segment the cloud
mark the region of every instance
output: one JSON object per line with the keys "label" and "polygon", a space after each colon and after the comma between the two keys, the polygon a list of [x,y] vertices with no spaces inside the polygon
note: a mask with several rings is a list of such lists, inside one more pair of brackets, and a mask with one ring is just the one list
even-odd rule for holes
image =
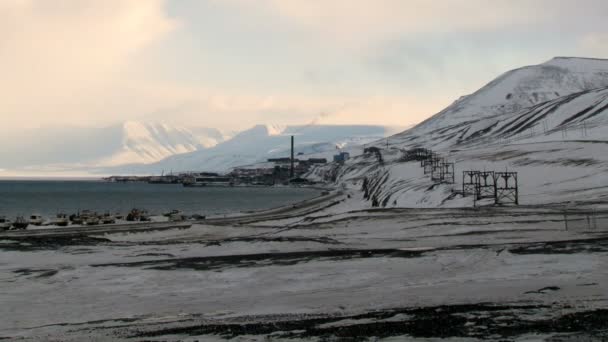
{"label": "cloud", "polygon": [[173,85],[153,86],[149,85],[146,91],[143,86],[138,88],[142,92],[133,97],[144,99],[153,97],[158,94],[163,94],[155,104],[161,109],[153,112],[143,110],[146,119],[183,122],[199,125],[247,128],[254,123],[293,124],[306,124],[312,122],[323,124],[364,124],[409,125],[417,122],[428,114],[437,112],[453,100],[448,96],[434,95],[431,102],[427,98],[404,95],[396,96],[383,95],[343,96],[321,96],[286,93],[257,93],[253,90],[247,93],[231,92],[221,89]]}
{"label": "cloud", "polygon": [[[0,73],[2,77],[0,84],[0,107],[3,111],[1,130],[12,131],[11,135],[18,135],[19,130],[52,124],[66,126],[98,126],[129,119],[154,120],[201,125],[245,128],[255,123],[304,123],[324,113],[332,114],[322,120],[327,123],[377,124],[381,122],[406,124],[415,119],[405,117],[409,109],[421,112],[422,104],[412,99],[371,95],[352,97],[333,94],[320,95],[315,92],[305,95],[291,89],[286,91],[260,88],[214,86],[213,78],[194,83],[163,79],[150,47],[166,42],[172,35],[181,33],[183,23],[167,16],[163,0],[59,0],[51,2],[43,0],[7,0],[0,2]],[[176,63],[171,59],[162,63]]]}
{"label": "cloud", "polygon": [[608,57],[608,33],[604,32],[593,32],[585,35],[581,38],[580,42],[581,48],[585,51],[589,53],[594,57]]}
{"label": "cloud", "polygon": [[[66,117],[77,122],[87,115],[87,109],[79,106],[82,97],[92,95],[91,89],[99,90],[119,83],[122,73],[129,65],[132,56],[151,44],[161,39],[177,27],[177,23],[163,13],[164,0],[59,0],[55,1],[37,0],[5,0],[0,3],[0,75],[2,75],[0,105],[5,116],[3,121],[9,125],[15,124],[30,125]],[[103,97],[103,92],[94,95]]]}
{"label": "cloud", "polygon": [[[483,0],[448,0],[438,1],[416,0],[311,0],[307,1],[293,0],[263,0],[257,3],[263,3],[280,15],[294,20],[305,27],[322,33],[326,36],[347,43],[360,43],[388,36],[401,35],[416,35],[426,33],[445,33],[457,31],[469,31],[490,30],[540,22],[552,15],[551,7],[543,8],[544,1],[498,0],[490,2]],[[230,0],[233,1],[251,3],[247,0]]]}
{"label": "cloud", "polygon": [[[602,31],[607,4],[599,0],[582,0],[576,3],[564,0],[450,0],[430,2],[423,0],[175,0],[0,0],[0,129],[16,131],[10,127],[29,127],[54,123],[61,125],[104,125],[128,119],[156,119],[197,125],[246,127],[255,123],[305,123],[326,112],[325,123],[372,123],[409,124],[431,115],[465,92],[471,91],[507,69],[552,58],[546,51],[560,51],[583,33]],[[581,51],[605,52],[605,35],[594,33],[581,40]],[[554,33],[566,28],[570,36]]]}

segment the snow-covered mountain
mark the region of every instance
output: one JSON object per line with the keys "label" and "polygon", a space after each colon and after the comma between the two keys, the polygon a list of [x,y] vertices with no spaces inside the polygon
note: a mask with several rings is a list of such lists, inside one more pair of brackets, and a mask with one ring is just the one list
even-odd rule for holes
{"label": "snow-covered mountain", "polygon": [[608,60],[598,59],[562,57],[556,57],[547,62],[538,65],[528,66],[506,72],[474,93],[460,98],[444,110],[418,125],[415,130],[419,133],[494,115],[513,113],[525,108],[577,92],[608,86]]}
{"label": "snow-covered mountain", "polygon": [[[517,171],[520,178],[520,202],[524,204],[588,202],[608,200],[608,147],[606,139],[608,135],[608,60],[577,58],[556,58],[546,63],[515,70],[502,75],[477,92],[462,99],[419,125],[389,138],[390,144],[387,150],[384,140],[372,144],[382,149],[383,163],[379,163],[375,155],[362,153],[361,149],[350,150],[354,157],[342,166],[332,165],[317,168],[307,176],[312,179],[331,179],[359,190],[365,177],[373,185],[368,198],[354,196],[349,208],[372,206],[370,200],[375,195],[381,206],[433,207],[438,206],[471,206],[473,199],[455,195],[452,190],[462,189],[462,170]],[[416,147],[431,149],[450,162],[455,162],[456,184],[438,184],[425,175],[419,162],[403,162],[403,151]]]}
{"label": "snow-covered mountain", "polygon": [[263,162],[268,158],[282,156],[288,156],[290,152],[290,136],[295,135],[295,153],[300,154],[330,157],[337,149],[352,146],[357,146],[374,141],[387,136],[399,130],[394,127],[354,125],[320,125],[296,126],[257,125],[236,135],[232,138],[211,148],[183,154],[175,155],[156,163],[145,165],[132,165],[102,170],[103,173],[134,173],[139,174],[158,173],[162,170],[185,171],[197,170],[216,171],[225,171],[238,166]]}
{"label": "snow-covered mountain", "polygon": [[[495,131],[499,124],[525,114],[530,109],[548,107],[553,99],[558,103],[571,102],[578,93],[608,87],[608,60],[598,59],[563,57],[557,57],[543,64],[515,69],[500,76],[473,94],[463,97],[445,109],[416,126],[389,139],[400,147],[415,146],[438,149],[447,148],[470,141]],[[535,131],[556,128],[547,126],[549,124],[544,115],[531,122],[515,128],[518,134],[526,130]],[[503,134],[509,134],[507,129]]]}
{"label": "snow-covered mountain", "polygon": [[148,122],[128,121],[123,123],[101,128],[73,127],[47,127],[19,133],[16,137],[8,136],[0,137],[3,148],[0,153],[0,167],[5,169],[46,167],[50,165],[61,166],[65,168],[91,166],[113,166],[130,163],[153,163],[172,155],[191,152],[212,147],[230,137],[215,129],[199,127],[189,128],[157,122]]}
{"label": "snow-covered mountain", "polygon": [[100,161],[100,165],[120,165],[134,163],[154,163],[171,156],[201,150],[212,147],[228,138],[219,131],[211,128],[189,128],[161,123],[150,123],[131,121],[127,121],[122,126],[123,134],[122,138],[121,149],[110,156]]}

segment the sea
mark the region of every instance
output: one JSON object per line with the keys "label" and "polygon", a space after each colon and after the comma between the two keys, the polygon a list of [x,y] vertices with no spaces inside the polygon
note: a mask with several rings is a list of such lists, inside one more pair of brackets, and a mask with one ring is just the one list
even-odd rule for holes
{"label": "sea", "polygon": [[28,216],[32,214],[39,214],[48,218],[53,217],[60,212],[70,214],[85,210],[126,214],[133,208],[145,209],[152,215],[158,215],[177,208],[186,214],[219,215],[231,213],[267,209],[306,200],[320,195],[320,190],[308,188],[280,187],[210,187],[194,188],[184,187],[178,184],[117,183],[87,180],[0,180],[0,216],[14,217],[18,215]]}

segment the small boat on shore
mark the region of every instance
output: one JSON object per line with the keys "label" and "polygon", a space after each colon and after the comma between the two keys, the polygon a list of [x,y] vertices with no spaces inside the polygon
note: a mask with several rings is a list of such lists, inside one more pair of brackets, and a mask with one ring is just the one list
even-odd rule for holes
{"label": "small boat on shore", "polygon": [[151,221],[151,220],[150,216],[146,210],[142,210],[140,213],[139,221]]}
{"label": "small boat on shore", "polygon": [[133,208],[126,217],[127,222],[128,221],[149,221],[151,220],[148,213],[145,209],[141,209]]}
{"label": "small boat on shore", "polygon": [[42,216],[38,214],[31,214],[29,218],[29,223],[36,226],[40,226],[43,224],[44,220]]}
{"label": "small boat on shore", "polygon": [[78,215],[74,215],[76,216],[72,216],[71,219],[70,219],[73,225],[82,225],[84,223],[84,219],[80,216]]}
{"label": "small boat on shore", "polygon": [[13,223],[4,216],[0,216],[0,230],[7,230],[11,228],[12,224]]}
{"label": "small boat on shore", "polygon": [[88,216],[85,221],[86,225],[99,225],[100,221],[99,217],[96,215],[90,215],[92,216]]}
{"label": "small boat on shore", "polygon": [[178,211],[178,212],[173,214],[169,216],[169,221],[174,222],[178,222],[185,221],[187,218],[183,213]]}
{"label": "small boat on shore", "polygon": [[79,215],[85,219],[85,220],[90,217],[92,216],[96,216],[98,215],[94,212],[90,210],[83,210]]}
{"label": "small boat on shore", "polygon": [[13,223],[13,228],[16,229],[26,229],[29,225],[29,221],[22,216],[17,216],[14,222]]}
{"label": "small boat on shore", "polygon": [[69,222],[69,220],[66,213],[58,213],[56,216],[55,220],[53,222],[54,225],[61,226],[61,227],[68,226]]}
{"label": "small boat on shore", "polygon": [[101,217],[101,220],[102,224],[112,224],[116,223],[116,221],[115,217],[108,212]]}
{"label": "small boat on shore", "polygon": [[81,225],[84,223],[85,219],[81,214],[82,213],[78,212],[75,214],[71,214],[69,217],[69,219],[73,225]]}
{"label": "small boat on shore", "polygon": [[174,209],[168,212],[163,213],[163,216],[168,217],[172,217],[170,216],[182,213],[178,210],[176,209]]}
{"label": "small boat on shore", "polygon": [[229,176],[222,176],[212,173],[207,174],[199,176],[190,176],[185,178],[181,184],[185,187],[204,187],[208,186],[219,187],[231,187],[235,185],[233,178]]}

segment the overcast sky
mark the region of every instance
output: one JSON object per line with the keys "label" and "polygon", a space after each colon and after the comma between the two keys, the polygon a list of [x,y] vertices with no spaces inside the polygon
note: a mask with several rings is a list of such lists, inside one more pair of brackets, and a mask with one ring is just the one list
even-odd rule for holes
{"label": "overcast sky", "polygon": [[159,120],[184,124],[237,129],[259,123],[304,124],[314,120],[325,123],[408,125],[432,115],[462,95],[472,92],[503,72],[520,66],[541,63],[555,56],[608,57],[608,0],[435,0],[23,0],[0,0],[0,129],[12,131],[51,124],[100,126],[126,120]]}

